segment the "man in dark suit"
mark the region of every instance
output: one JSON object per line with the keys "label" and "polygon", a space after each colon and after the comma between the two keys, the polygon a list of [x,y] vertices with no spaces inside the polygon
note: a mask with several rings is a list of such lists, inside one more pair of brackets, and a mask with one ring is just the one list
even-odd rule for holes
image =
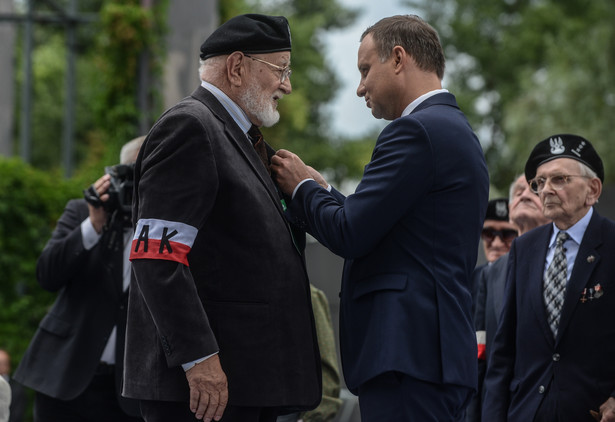
{"label": "man in dark suit", "polygon": [[136,226],[131,257],[135,277],[129,300],[124,395],[141,400],[142,414],[147,421],[221,420],[225,422],[274,422],[277,415],[315,408],[321,399],[320,360],[301,238],[286,222],[283,212],[284,204],[268,171],[271,148],[267,148],[257,127],[274,125],[278,120],[277,101],[292,91],[290,80],[291,36],[286,17],[251,14],[234,17],[216,30],[201,46],[201,87],[162,115],[149,132],[135,167],[135,199],[133,216]]}
{"label": "man in dark suit", "polygon": [[476,299],[478,292],[479,285],[483,272],[493,264],[496,260],[509,251],[512,241],[518,234],[517,228],[509,221],[509,202],[507,198],[496,198],[489,201],[481,235],[483,250],[487,262],[475,268],[472,278],[472,285],[473,305],[472,312],[475,313]]}
{"label": "man in dark suit", "polygon": [[508,252],[513,239],[517,236],[518,232],[516,227],[509,221],[509,200],[506,198],[497,198],[489,201],[481,235],[485,257],[488,263],[493,263],[500,257]]}
{"label": "man in dark suit", "polygon": [[358,66],[361,76],[357,94],[365,99],[375,117],[393,120],[380,134],[371,159],[355,192],[346,198],[334,189],[330,192],[309,178],[315,176],[297,156],[282,150],[271,161],[283,192],[294,194],[289,207],[291,220],[301,224],[331,251],[346,258],[341,289],[340,339],[344,374],[348,388],[359,396],[362,421],[462,421],[471,392],[476,389],[476,342],[471,310],[470,278],[476,263],[478,243],[488,199],[488,175],[480,144],[452,95],[441,88],[444,58],[437,34],[433,28],[416,16],[397,16],[383,19],[364,32],[358,54]]}
{"label": "man in dark suit", "polygon": [[[505,254],[490,265],[485,267],[478,278],[477,287],[477,294],[475,302],[475,323],[477,332],[478,354],[479,392],[473,399],[468,409],[466,422],[477,422],[481,420],[482,399],[484,392],[483,383],[488,363],[489,351],[491,350],[502,307],[506,277],[508,254]],[[546,224],[550,221],[543,215],[541,202],[538,196],[530,190],[530,187],[524,175],[521,175],[511,184],[509,194],[509,220],[517,228],[519,236],[534,228]]]}
{"label": "man in dark suit", "polygon": [[[55,302],[40,324],[14,375],[17,381],[36,391],[34,414],[36,422],[139,421],[138,402],[121,398],[121,384],[123,368],[124,338],[128,292],[130,281],[129,242],[132,237],[132,228],[130,222],[130,207],[118,201],[121,196],[114,182],[129,183],[130,177],[113,179],[108,172],[92,185],[85,196],[93,202],[92,195],[99,200],[93,205],[80,198],[69,201],[37,263],[37,280],[44,289],[58,293]],[[126,144],[121,152],[122,164],[133,163],[144,137],[140,137]],[[112,182],[115,188],[110,191]]]}
{"label": "man in dark suit", "polygon": [[[489,200],[481,234],[483,251],[487,262],[475,268],[472,277],[472,293],[473,301],[472,314],[476,316],[479,298],[479,287],[485,274],[500,257],[508,253],[513,240],[518,234],[517,228],[509,221],[509,200],[505,198],[496,198]],[[467,407],[466,416],[466,422],[471,422],[480,418],[480,395],[486,367],[484,358],[485,344],[484,328],[479,330],[477,326],[478,362],[478,389]]]}
{"label": "man in dark suit", "polygon": [[514,241],[509,254],[504,304],[489,361],[485,383],[485,400],[483,406],[483,420],[491,422],[506,421],[564,422],[597,421],[615,421],[615,367],[611,363],[615,348],[613,321],[615,317],[615,262],[612,257],[615,252],[615,223],[601,216],[592,208],[601,194],[604,171],[601,160],[589,141],[576,135],[555,135],[540,142],[531,153],[525,168],[525,178],[541,200],[544,215],[554,222],[530,231]]}

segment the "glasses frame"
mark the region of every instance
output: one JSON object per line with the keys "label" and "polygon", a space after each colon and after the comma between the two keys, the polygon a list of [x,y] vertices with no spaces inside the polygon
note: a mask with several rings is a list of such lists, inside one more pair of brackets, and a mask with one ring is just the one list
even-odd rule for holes
{"label": "glasses frame", "polygon": [[[497,236],[502,242],[506,244],[510,244],[518,236],[518,232],[513,229],[504,229],[498,230],[490,228],[483,228],[481,232],[481,238],[489,242],[493,242]],[[507,234],[511,234],[514,233],[514,236],[507,236]]]}
{"label": "glasses frame", "polygon": [[[587,178],[591,178],[590,176],[584,175],[570,175],[559,174],[546,177],[537,177],[533,179],[529,182],[530,188],[531,191],[536,194],[540,194],[545,188],[547,182],[549,183],[552,189],[558,191],[564,189],[564,187],[570,183],[570,178],[576,177]],[[562,178],[561,182],[559,181],[554,183],[553,178]],[[537,185],[542,178],[542,189]]]}
{"label": "glasses frame", "polygon": [[277,70],[281,72],[280,77],[280,83],[283,84],[286,80],[290,78],[292,71],[289,64],[288,66],[282,67],[264,60],[250,55],[248,54],[243,53],[244,56],[251,59],[268,65]]}

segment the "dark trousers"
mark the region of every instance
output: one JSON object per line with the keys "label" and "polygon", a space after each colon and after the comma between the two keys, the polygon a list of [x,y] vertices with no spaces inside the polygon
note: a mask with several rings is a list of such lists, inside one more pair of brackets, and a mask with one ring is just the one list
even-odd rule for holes
{"label": "dark trousers", "polygon": [[[144,401],[140,402],[142,416],[146,422],[195,422],[195,416],[189,408],[189,402]],[[227,406],[220,422],[275,422],[278,414],[277,409],[271,408],[241,407]]]}
{"label": "dark trousers", "polygon": [[36,393],[34,411],[34,422],[41,422],[142,422],[142,419],[129,416],[122,411],[117,399],[114,375],[110,374],[95,375],[92,381],[85,391],[75,399],[66,401],[57,399],[38,392]]}
{"label": "dark trousers", "polygon": [[358,393],[361,418],[361,422],[459,422],[464,421],[466,408],[468,404],[473,390],[464,386],[434,384],[416,379],[398,372],[387,372],[368,381],[359,387]]}

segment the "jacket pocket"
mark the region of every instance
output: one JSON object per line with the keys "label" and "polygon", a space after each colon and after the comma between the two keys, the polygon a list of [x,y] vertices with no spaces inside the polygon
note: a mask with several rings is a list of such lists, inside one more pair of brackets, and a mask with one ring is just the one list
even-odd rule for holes
{"label": "jacket pocket", "polygon": [[40,323],[39,326],[42,329],[46,331],[61,337],[67,337],[70,331],[70,324],[50,314],[47,314]]}

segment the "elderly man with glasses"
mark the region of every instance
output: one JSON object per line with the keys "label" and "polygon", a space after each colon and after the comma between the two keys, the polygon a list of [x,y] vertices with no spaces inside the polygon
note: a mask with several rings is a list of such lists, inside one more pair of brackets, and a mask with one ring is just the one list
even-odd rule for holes
{"label": "elderly man with glasses", "polygon": [[615,222],[600,216],[592,207],[600,197],[604,175],[602,161],[589,141],[579,136],[564,134],[545,139],[534,148],[526,164],[525,176],[531,188],[540,198],[544,215],[554,222],[531,231],[513,241],[509,255],[505,299],[487,371],[482,419],[491,422],[537,422],[598,421],[607,422],[615,420],[615,323]]}
{"label": "elderly man with glasses", "polygon": [[124,395],[141,400],[142,415],[147,422],[211,421],[238,422],[274,422],[278,415],[316,408],[321,399],[321,376],[320,359],[303,250],[305,235],[288,225],[284,216],[284,203],[269,172],[269,157],[276,152],[265,143],[258,127],[271,126],[279,121],[278,101],[291,92],[291,34],[286,17],[251,14],[234,17],[215,30],[201,46],[200,86],[188,97],[163,114],[149,132],[136,164],[133,218],[136,226],[131,255],[135,285],[130,292],[124,387]]}

